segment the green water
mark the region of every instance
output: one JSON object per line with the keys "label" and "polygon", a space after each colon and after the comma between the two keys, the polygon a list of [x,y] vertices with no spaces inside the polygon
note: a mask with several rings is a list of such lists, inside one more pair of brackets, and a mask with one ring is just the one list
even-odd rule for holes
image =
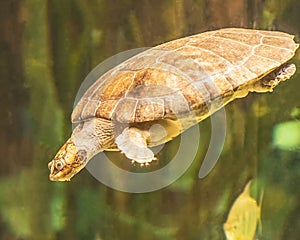
{"label": "green water", "polygon": [[[99,0],[79,1],[42,1],[36,0],[16,1],[0,1],[0,55],[1,92],[0,145],[1,152],[0,185],[0,239],[97,239],[101,240],[134,239],[150,240],[155,239],[225,239],[222,227],[232,204],[250,178],[257,180],[258,186],[264,188],[264,198],[262,210],[262,232],[258,239],[297,239],[300,233],[300,196],[299,111],[299,99],[300,77],[297,73],[291,80],[278,86],[272,94],[254,94],[232,103],[226,107],[227,131],[224,148],[216,166],[206,178],[198,180],[198,173],[209,139],[210,121],[206,120],[199,125],[202,138],[197,157],[186,173],[173,184],[163,189],[151,193],[134,194],[119,192],[100,183],[84,170],[67,183],[49,182],[47,164],[71,133],[70,116],[77,91],[84,78],[98,63],[119,52],[138,47],[153,46],[169,40],[204,31],[224,27],[244,27],[264,29],[274,29],[292,33],[300,39],[300,4],[298,0],[209,1],[199,0],[178,1],[173,0],[153,1],[124,0],[120,1]],[[162,154],[166,156],[177,149],[177,140],[168,144]],[[299,54],[292,60],[299,66]]]}

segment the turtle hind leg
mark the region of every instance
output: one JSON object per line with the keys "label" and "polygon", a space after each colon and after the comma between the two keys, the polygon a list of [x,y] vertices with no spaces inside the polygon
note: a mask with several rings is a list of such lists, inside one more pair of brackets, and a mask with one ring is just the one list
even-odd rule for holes
{"label": "turtle hind leg", "polygon": [[277,68],[272,72],[264,77],[254,85],[254,87],[253,91],[258,92],[272,92],[273,90],[279,83],[288,79],[295,73],[296,69],[295,65],[294,64],[286,63]]}
{"label": "turtle hind leg", "polygon": [[148,139],[150,135],[148,131],[143,131],[137,128],[133,127],[128,127],[123,130],[123,131],[116,139],[115,141],[119,149],[123,153],[124,153],[127,158],[132,160],[133,162],[137,162],[141,164],[142,165],[147,165],[151,162],[156,159],[153,152],[147,147],[147,139]]}

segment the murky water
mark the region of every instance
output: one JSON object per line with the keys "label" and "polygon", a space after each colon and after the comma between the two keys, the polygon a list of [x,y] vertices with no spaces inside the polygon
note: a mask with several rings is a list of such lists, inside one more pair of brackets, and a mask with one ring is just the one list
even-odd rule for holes
{"label": "murky water", "polygon": [[[234,101],[226,107],[226,132],[225,145],[219,160],[209,175],[202,179],[198,179],[198,173],[209,144],[211,123],[209,119],[199,124],[201,138],[196,158],[186,172],[172,184],[158,191],[137,194],[120,192],[100,183],[85,170],[73,178],[71,182],[55,183],[48,180],[47,164],[71,133],[70,116],[77,91],[84,78],[98,63],[119,52],[133,48],[153,46],[169,40],[204,31],[224,27],[243,27],[279,30],[295,34],[298,40],[300,35],[299,18],[300,4],[298,0],[282,1],[232,1],[205,1],[201,0],[177,1],[110,1],[106,0],[80,1],[1,1],[0,5],[1,93],[1,124],[0,147],[1,151],[0,186],[0,239],[160,239],[225,239],[223,225],[234,201],[242,191],[249,179],[256,180],[257,200],[263,187],[264,191],[262,210],[262,230],[258,239],[296,239],[299,235],[300,195],[299,184],[300,170],[299,101],[300,75],[296,74],[292,79],[278,86],[272,94],[251,94],[246,98]],[[175,139],[162,150],[159,158],[168,159],[176,153],[181,139]],[[111,153],[114,163],[121,166],[126,159],[119,154]],[[293,60],[299,66],[299,53]],[[162,159],[161,164],[167,164]]]}

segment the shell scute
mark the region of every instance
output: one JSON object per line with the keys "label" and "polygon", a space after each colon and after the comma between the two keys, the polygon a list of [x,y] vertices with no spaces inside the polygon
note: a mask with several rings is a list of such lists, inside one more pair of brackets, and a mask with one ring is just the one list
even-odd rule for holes
{"label": "shell scute", "polygon": [[136,109],[135,115],[135,119],[138,119],[138,122],[149,121],[153,121],[158,119],[162,119],[164,117],[165,111],[164,107],[164,103],[163,99],[159,98],[149,98],[145,99],[140,99],[138,102]]}
{"label": "shell scute", "polygon": [[138,99],[132,98],[121,98],[118,102],[116,107],[112,114],[112,119],[113,119],[119,122],[126,122],[126,123],[135,121],[135,114],[138,101]]}
{"label": "shell scute", "polygon": [[114,110],[116,107],[119,101],[119,99],[115,99],[113,100],[108,100],[102,101],[100,105],[97,109],[95,116],[102,116],[102,117],[107,119],[111,119],[113,114]]}
{"label": "shell scute", "polygon": [[[244,63],[244,67],[248,69],[254,75],[252,75],[257,77],[263,75],[265,72],[266,74],[265,69],[270,67],[271,68],[275,68],[278,66],[278,62],[274,61],[274,60],[257,55],[254,55],[247,59],[248,60]],[[256,64],[259,60],[260,64]]]}
{"label": "shell scute", "polygon": [[223,31],[225,32],[218,32],[213,36],[218,37],[221,39],[226,39],[230,41],[234,41],[245,45],[254,46],[258,43],[260,42],[261,36],[259,33],[253,33],[255,32],[249,33],[242,33],[234,31],[233,32],[227,31]]}
{"label": "shell scute", "polygon": [[[288,51],[283,48],[282,49],[274,46],[266,45],[259,45],[255,48],[254,52],[256,56],[257,55],[268,59],[274,62],[275,61],[279,65],[283,64],[281,63],[283,62],[290,57],[291,57],[291,51]],[[262,62],[264,62],[263,60]]]}

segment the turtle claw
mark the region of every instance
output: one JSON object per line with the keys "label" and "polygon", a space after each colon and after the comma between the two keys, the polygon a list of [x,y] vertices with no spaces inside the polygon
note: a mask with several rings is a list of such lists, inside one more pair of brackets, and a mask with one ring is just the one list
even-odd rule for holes
{"label": "turtle claw", "polygon": [[[150,166],[151,162],[142,162],[142,163],[135,160],[131,160],[132,165],[133,164],[138,163],[140,167],[149,166]],[[155,160],[158,160],[156,157]]]}
{"label": "turtle claw", "polygon": [[150,166],[150,163],[148,162],[144,163],[140,163],[141,168],[142,167],[146,166]]}

